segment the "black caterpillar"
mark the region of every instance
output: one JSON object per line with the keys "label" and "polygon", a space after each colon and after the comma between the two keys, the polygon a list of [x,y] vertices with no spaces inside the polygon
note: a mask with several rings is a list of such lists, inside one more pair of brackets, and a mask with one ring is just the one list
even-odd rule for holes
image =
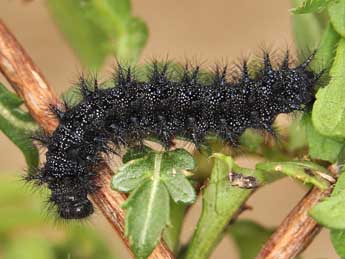
{"label": "black caterpillar", "polygon": [[116,151],[122,147],[129,147],[142,144],[144,139],[155,137],[167,148],[171,146],[175,137],[180,136],[192,141],[198,148],[207,134],[216,134],[229,144],[235,144],[246,128],[258,129],[273,133],[272,124],[278,114],[301,110],[314,101],[315,86],[320,75],[306,69],[314,55],[299,65],[290,69],[288,53],[276,68],[272,67],[269,55],[264,53],[263,64],[256,76],[250,76],[245,61],[237,80],[227,80],[226,68],[210,73],[212,80],[207,83],[201,79],[199,67],[191,69],[185,68],[178,78],[173,78],[169,72],[169,63],[162,65],[154,62],[148,80],[144,81],[136,79],[130,68],[125,69],[119,65],[111,88],[100,89],[96,80],[92,90],[87,80],[81,78],[79,84],[83,98],[81,102],[73,107],[66,107],[64,111],[52,106],[52,110],[61,122],[52,135],[38,138],[47,148],[46,162],[30,179],[42,184],[46,184],[51,191],[50,202],[57,210],[59,216],[65,219],[78,219],[86,217],[93,213],[94,209],[87,195],[95,192],[99,187],[96,180],[98,165],[103,162],[102,154]]}

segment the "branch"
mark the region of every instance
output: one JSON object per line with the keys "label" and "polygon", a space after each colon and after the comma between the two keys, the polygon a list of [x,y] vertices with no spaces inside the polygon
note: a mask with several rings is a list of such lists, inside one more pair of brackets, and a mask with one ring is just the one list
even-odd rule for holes
{"label": "branch", "polygon": [[[55,119],[50,116],[48,107],[50,104],[57,105],[61,105],[59,100],[46,80],[39,69],[35,65],[15,38],[0,19],[0,70],[9,82],[16,92],[24,101],[31,115],[42,128],[47,132],[53,132],[58,123]],[[101,171],[103,187],[96,193],[92,195],[92,199],[109,222],[113,228],[120,236],[129,249],[129,244],[124,233],[125,217],[125,213],[121,206],[126,199],[125,195],[110,189],[110,181],[112,176],[112,172],[108,166],[104,166]],[[174,257],[167,247],[165,243],[161,241],[151,255],[149,259],[173,259]]]}
{"label": "branch", "polygon": [[256,259],[273,259],[277,258],[286,259],[294,258],[302,252],[312,241],[321,230],[321,226],[316,223],[308,214],[308,211],[322,199],[326,197],[331,193],[331,189],[323,191],[315,187],[310,190],[288,215],[268,241],[265,243]]}

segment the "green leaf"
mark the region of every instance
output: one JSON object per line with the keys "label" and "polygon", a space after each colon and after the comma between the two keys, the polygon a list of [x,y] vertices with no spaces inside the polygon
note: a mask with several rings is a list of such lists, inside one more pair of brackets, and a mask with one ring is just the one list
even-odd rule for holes
{"label": "green leaf", "polygon": [[30,138],[33,132],[33,131],[37,130],[37,127],[30,115],[18,107],[22,104],[21,99],[14,94],[9,91],[0,83],[0,129],[22,152],[25,157],[26,162],[29,167],[33,168],[37,167],[39,158],[37,148],[33,144]]}
{"label": "green leaf", "polygon": [[319,89],[316,96],[316,101],[314,104],[312,114],[312,121],[317,131],[323,135],[335,138],[341,140],[345,138],[345,90],[345,86],[343,80],[343,76],[345,73],[345,39],[341,39],[337,48],[336,56],[330,72],[331,79],[329,83],[325,88]]}
{"label": "green leaf", "polygon": [[345,192],[344,192],[330,198],[326,198],[326,199],[315,206],[309,211],[310,215],[320,224],[329,228],[340,229],[345,229]]}
{"label": "green leaf", "polygon": [[294,151],[302,148],[306,146],[309,143],[307,143],[305,131],[301,124],[302,118],[302,116],[299,116],[295,118],[289,126],[288,130],[289,132],[288,137],[289,135],[289,140],[288,147],[289,151]]}
{"label": "green leaf", "polygon": [[327,3],[331,1],[329,0],[304,0],[299,6],[290,10],[292,13],[297,14],[302,14],[315,12],[319,12],[323,10],[323,9],[327,7]]}
{"label": "green leaf", "polygon": [[[145,258],[150,255],[158,241],[163,230],[169,222],[170,196],[175,201],[181,203],[192,203],[196,198],[195,190],[189,182],[184,174],[189,170],[193,169],[195,165],[193,157],[187,151],[180,149],[164,152],[156,152],[146,149],[128,151],[125,157],[125,161],[129,160],[119,170],[112,180],[112,188],[117,190],[126,192],[134,190],[130,195],[124,206],[127,210],[126,219],[126,234],[129,238],[131,247],[133,251],[138,258]],[[171,223],[166,229],[167,237],[172,247],[176,248],[178,241],[176,233],[179,233],[182,223],[177,219],[183,217],[183,211],[176,219],[174,218]],[[182,204],[176,204],[176,206],[182,206]],[[173,201],[171,207],[175,206]],[[135,158],[132,160],[128,159]]]}
{"label": "green leaf", "polygon": [[192,156],[184,149],[176,149],[176,150],[168,152],[163,152],[162,165],[163,171],[168,172],[172,170],[172,169],[181,170],[193,170],[195,167],[195,162]]}
{"label": "green leaf", "polygon": [[48,0],[48,5],[62,31],[80,58],[82,62],[93,69],[99,69],[108,54],[115,54],[118,59],[131,63],[136,62],[147,40],[148,31],[145,23],[139,19],[131,15],[131,8],[129,0],[106,0],[102,1],[94,0],[87,1],[79,0],[72,1],[66,0]]}
{"label": "green leaf", "polygon": [[[312,13],[306,13],[308,14],[296,15],[292,15],[292,21],[293,29],[295,40],[297,47],[300,51],[303,51],[315,48],[321,37],[325,26],[323,19],[319,18],[320,14]],[[294,5],[298,5],[300,1],[297,0],[293,0]]]}
{"label": "green leaf", "polygon": [[342,259],[345,258],[345,231],[343,230],[341,230],[331,229],[330,232],[331,239],[333,246],[335,249],[337,253]]}
{"label": "green leaf", "polygon": [[170,249],[175,253],[178,251],[180,242],[180,236],[182,228],[184,216],[186,211],[187,205],[171,201],[170,204],[170,221],[168,225],[165,229],[163,233],[163,238],[164,240],[167,244]]}
{"label": "green leaf", "polygon": [[207,187],[202,192],[203,200],[202,213],[200,217],[195,231],[187,251],[186,259],[201,259],[208,258],[213,249],[218,242],[223,232],[229,221],[234,214],[251,193],[251,190],[234,187],[229,184],[228,177],[228,173],[232,170],[234,162],[231,157],[220,154],[214,154],[214,164],[210,180]]}
{"label": "green leaf", "polygon": [[122,192],[129,192],[133,190],[143,183],[147,178],[151,177],[154,169],[153,167],[154,163],[154,157],[155,156],[151,155],[146,157],[138,159],[132,160],[120,167],[116,175],[112,178],[111,187],[116,190]]}
{"label": "green leaf", "polygon": [[343,0],[337,0],[335,1],[330,1],[329,5],[328,6],[328,10],[329,18],[335,30],[343,37],[345,37],[345,1]]}
{"label": "green leaf", "polygon": [[324,175],[329,175],[328,171],[324,168],[316,164],[310,162],[304,161],[294,161],[292,162],[268,162],[258,163],[256,166],[257,169],[268,172],[276,172],[285,174],[303,182],[304,183],[310,183],[322,190],[326,190],[329,186],[329,182],[322,177]]}
{"label": "green leaf", "polygon": [[136,17],[134,17],[128,21],[127,27],[127,31],[125,35],[119,39],[117,48],[115,52],[119,60],[123,60],[131,63],[135,63],[138,59],[147,41],[148,35],[148,29],[144,21]]}
{"label": "green leaf", "polygon": [[245,147],[246,148],[251,152],[257,152],[264,140],[263,136],[254,130],[250,129],[247,129],[241,136],[239,142],[240,140],[240,143],[241,147]]}
{"label": "green leaf", "polygon": [[195,190],[191,184],[186,178],[184,175],[175,171],[171,171],[165,175],[162,179],[166,185],[171,197],[176,203],[179,202],[186,203],[184,204],[189,204],[194,203],[196,199],[196,195]]}
{"label": "green leaf", "polygon": [[128,192],[133,190],[153,175],[154,171],[156,156],[160,154],[162,155],[160,167],[160,172],[159,177],[164,182],[175,201],[179,201],[189,203],[193,202],[195,199],[195,191],[194,189],[184,175],[185,170],[190,170],[194,169],[195,165],[194,159],[188,152],[183,149],[178,149],[169,152],[159,153],[154,152],[148,148],[139,149],[129,150],[124,157],[123,161],[126,163],[123,166],[119,168],[118,173],[112,178],[112,188],[122,192]]}
{"label": "green leaf", "polygon": [[262,246],[270,236],[273,232],[273,229],[268,229],[262,226],[257,223],[250,220],[238,220],[232,225],[230,225],[227,232],[231,235],[235,242],[239,250],[240,256],[241,259],[250,259],[255,258]]}
{"label": "green leaf", "polygon": [[338,160],[338,157],[344,146],[344,144],[322,135],[316,131],[312,124],[311,117],[309,114],[305,114],[303,118],[303,124],[305,128],[307,136],[309,151],[309,156],[314,159],[319,159],[328,161],[333,163]]}
{"label": "green leaf", "polygon": [[141,147],[128,149],[124,156],[123,155],[122,162],[125,163],[126,163],[132,160],[133,160],[144,157],[145,156],[149,153],[153,151],[153,150],[146,146]]}
{"label": "green leaf", "polygon": [[[326,29],[322,36],[320,44],[314,57],[310,65],[311,69],[316,72],[319,72],[325,69],[329,69],[330,68],[335,56],[336,52],[336,48],[340,39],[340,35],[336,32],[331,24],[328,24]],[[313,42],[317,42],[319,41],[315,41]]]}
{"label": "green leaf", "polygon": [[148,181],[139,187],[129,198],[126,202],[125,207],[127,208],[126,221],[126,235],[128,238],[133,252],[137,258],[147,258],[151,253],[159,241],[162,232],[169,220],[169,195],[164,185],[159,178],[159,170],[154,175],[153,181]]}
{"label": "green leaf", "polygon": [[88,19],[85,14],[83,4],[84,6],[85,1],[77,0],[73,1],[67,0],[48,0],[48,6],[54,17],[58,25],[64,34],[64,35],[82,62],[90,68],[93,69],[98,69],[103,63],[106,57],[111,51],[111,46],[109,46],[108,36],[106,32],[102,30],[95,24]]}
{"label": "green leaf", "polygon": [[341,229],[341,230],[345,229],[345,174],[343,171],[339,177],[337,182],[331,195],[331,197],[327,198],[323,201],[314,206],[308,213],[319,223],[329,228],[337,229]]}
{"label": "green leaf", "polygon": [[340,174],[340,175],[335,185],[332,193],[331,196],[332,197],[342,193],[345,192],[345,174],[343,170]]}

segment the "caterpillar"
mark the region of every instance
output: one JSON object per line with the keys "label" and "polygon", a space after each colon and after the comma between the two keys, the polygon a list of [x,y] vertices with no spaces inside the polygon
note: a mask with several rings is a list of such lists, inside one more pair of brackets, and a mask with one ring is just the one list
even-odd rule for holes
{"label": "caterpillar", "polygon": [[315,87],[320,75],[307,69],[314,56],[312,55],[299,65],[291,67],[288,53],[276,66],[272,65],[272,57],[264,52],[261,68],[253,75],[249,72],[247,62],[243,62],[238,77],[228,76],[226,67],[209,72],[211,80],[203,80],[198,66],[190,69],[186,66],[178,76],[172,76],[167,62],[162,65],[154,61],[147,80],[139,80],[130,68],[119,65],[109,88],[100,88],[96,79],[92,84],[82,76],[79,83],[82,100],[72,108],[67,105],[63,110],[52,105],[51,110],[60,122],[53,134],[34,137],[47,147],[46,161],[28,180],[47,186],[51,192],[49,201],[56,209],[58,215],[64,219],[82,219],[95,212],[88,196],[98,190],[97,177],[97,167],[104,161],[103,154],[118,153],[120,149],[143,144],[144,139],[157,138],[166,149],[172,146],[174,138],[180,136],[187,139],[198,147],[202,144],[208,134],[215,134],[229,144],[236,145],[239,137],[246,129],[252,128],[274,133],[272,124],[278,114],[302,110],[314,101]]}

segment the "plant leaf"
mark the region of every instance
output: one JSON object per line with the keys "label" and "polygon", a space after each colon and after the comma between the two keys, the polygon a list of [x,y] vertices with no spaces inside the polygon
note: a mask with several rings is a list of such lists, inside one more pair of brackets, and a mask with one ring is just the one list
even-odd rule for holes
{"label": "plant leaf", "polygon": [[229,172],[232,171],[247,176],[254,176],[259,184],[261,185],[269,183],[281,178],[282,174],[242,168],[235,164],[231,157],[218,153],[213,154],[214,161],[211,176],[207,186],[202,191],[203,202],[201,215],[191,241],[188,247],[186,259],[205,259],[209,257],[209,255],[224,233],[224,229],[228,226],[230,220],[243,203],[249,196],[253,190],[240,188],[236,186],[232,186],[229,182]]}
{"label": "plant leaf", "polygon": [[184,216],[186,211],[187,205],[180,203],[176,203],[172,200],[170,203],[170,218],[168,226],[164,229],[163,236],[164,241],[165,241],[170,249],[175,253],[178,251],[180,242],[180,236],[182,228]]}
{"label": "plant leaf", "polygon": [[335,249],[337,253],[342,259],[345,258],[345,231],[343,230],[330,229],[330,235],[333,246]]}
{"label": "plant leaf", "polygon": [[241,259],[250,259],[254,258],[260,250],[262,246],[269,237],[273,233],[274,229],[268,229],[251,220],[237,220],[234,224],[229,226],[227,231],[231,236],[234,240],[239,250],[240,256]]}
{"label": "plant leaf", "polygon": [[145,156],[149,153],[153,151],[153,150],[146,146],[142,146],[144,147],[134,148],[128,149],[124,156],[123,155],[122,162],[125,163],[126,163],[132,160],[133,160],[144,157]]}
{"label": "plant leaf", "polygon": [[196,198],[196,195],[195,190],[191,184],[186,178],[184,175],[173,170],[169,172],[162,177],[162,179],[166,186],[169,192],[172,199],[177,203],[177,202],[181,202],[186,204],[190,204],[195,202]]}
{"label": "plant leaf", "polygon": [[240,141],[240,145],[246,148],[251,152],[256,152],[264,141],[264,137],[257,132],[251,129],[247,129],[241,136],[239,140]]}
{"label": "plant leaf", "polygon": [[290,11],[295,14],[303,14],[315,12],[319,12],[323,10],[323,9],[327,7],[327,3],[331,1],[329,0],[304,0],[298,7],[294,8],[293,7]]}
{"label": "plant leaf", "polygon": [[195,162],[192,156],[184,149],[176,149],[176,150],[168,152],[163,152],[162,167],[164,172],[168,172],[172,170],[172,168],[173,168],[179,171],[182,170],[193,170],[195,167]]}
{"label": "plant leaf", "polygon": [[320,224],[329,228],[338,229],[345,229],[345,208],[344,204],[345,200],[345,192],[331,197],[332,198],[327,198],[323,201],[314,206],[309,212],[312,217]]}
{"label": "plant leaf", "polygon": [[67,0],[48,0],[48,6],[53,14],[55,19],[71,45],[78,55],[83,63],[93,69],[99,69],[108,54],[115,54],[121,60],[131,63],[136,62],[147,40],[148,32],[146,25],[143,21],[131,15],[131,8],[129,0],[106,0],[102,1],[94,0],[87,1],[77,0],[73,1]]}
{"label": "plant leaf", "polygon": [[294,151],[302,148],[306,146],[307,146],[308,143],[306,137],[305,131],[303,127],[302,126],[302,116],[299,116],[295,118],[289,126],[288,130],[289,134],[288,133],[289,138],[288,147],[289,151]]}
{"label": "plant leaf", "polygon": [[303,119],[303,125],[305,128],[307,135],[308,144],[310,157],[314,159],[319,159],[328,161],[333,163],[338,160],[338,157],[344,146],[344,144],[336,141],[331,138],[326,137],[322,135],[316,131],[312,124],[311,117],[309,114],[304,114]]}
{"label": "plant leaf", "polygon": [[328,5],[328,10],[329,18],[335,30],[343,37],[345,37],[345,1],[343,0],[338,0],[336,1],[330,1],[330,3]]}
{"label": "plant leaf", "polygon": [[119,169],[116,175],[112,178],[111,187],[116,190],[122,192],[129,192],[135,189],[141,184],[148,178],[152,176],[154,168],[153,169],[154,163],[154,156],[150,154],[149,156],[129,161],[121,167]]}
{"label": "plant leaf", "polygon": [[[320,44],[314,57],[310,65],[311,69],[316,72],[319,72],[325,69],[329,69],[331,66],[335,56],[336,52],[336,48],[340,39],[340,35],[336,32],[331,24],[328,24],[323,35],[321,39]],[[319,41],[315,41],[313,42],[317,42]]]}
{"label": "plant leaf", "polygon": [[202,192],[203,201],[202,212],[187,251],[186,259],[203,259],[208,257],[219,240],[222,234],[224,229],[233,215],[250,194],[251,190],[234,187],[229,184],[228,178],[228,174],[232,169],[234,163],[231,157],[220,154],[213,154],[214,164],[210,180],[206,188]]}
{"label": "plant leaf", "polygon": [[327,198],[323,201],[314,206],[308,213],[319,223],[329,228],[345,230],[345,174],[343,171],[339,177],[337,182],[331,195],[331,197]]}
{"label": "plant leaf", "polygon": [[[319,42],[324,30],[325,26],[324,20],[320,15],[322,14],[310,13],[306,13],[302,15],[292,15],[292,24],[294,35],[295,41],[298,49],[303,51],[315,48],[315,44]],[[296,0],[292,0],[294,6],[299,6],[301,1]],[[298,14],[293,10],[303,10],[298,8],[291,9],[294,14]],[[301,57],[305,58],[302,54]]]}
{"label": "plant leaf", "polygon": [[155,247],[159,240],[162,232],[169,220],[169,194],[164,185],[159,178],[159,170],[157,175],[155,174],[153,181],[147,181],[134,192],[126,202],[125,207],[127,208],[126,221],[126,235],[128,238],[133,252],[137,258],[147,258]]}
{"label": "plant leaf", "polygon": [[326,190],[329,186],[329,182],[320,175],[329,175],[328,171],[324,168],[318,165],[305,161],[293,161],[291,162],[268,162],[258,163],[256,166],[257,169],[268,172],[276,172],[285,174],[303,182],[304,183],[310,183],[322,190]]}
{"label": "plant leaf", "polygon": [[111,51],[108,40],[108,35],[95,24],[86,17],[84,10],[83,1],[77,0],[73,1],[67,0],[47,0],[48,6],[53,15],[54,18],[69,43],[83,63],[92,69],[97,69],[102,65],[105,58]]}
{"label": "plant leaf", "polygon": [[340,140],[345,139],[345,101],[344,103],[345,95],[345,86],[343,83],[343,77],[345,73],[345,39],[341,39],[337,48],[336,56],[330,72],[331,79],[329,83],[325,88],[319,89],[316,96],[316,101],[314,104],[312,114],[312,121],[316,130],[323,135]]}
{"label": "plant leaf", "polygon": [[22,152],[25,158],[27,165],[31,168],[37,167],[39,158],[37,148],[33,144],[30,138],[32,134],[37,128],[37,127],[30,115],[19,108],[22,103],[21,99],[14,94],[9,91],[0,83],[0,129]]}
{"label": "plant leaf", "polygon": [[[129,239],[131,247],[137,258],[145,258],[150,255],[161,236],[163,230],[169,222],[170,216],[170,197],[180,204],[176,204],[172,201],[172,206],[179,206],[184,204],[193,202],[196,197],[195,190],[189,182],[184,174],[188,170],[192,170],[195,165],[193,157],[187,151],[180,149],[164,152],[157,152],[147,149],[128,151],[125,157],[125,161],[129,160],[119,170],[112,180],[112,188],[121,191],[128,192],[134,190],[130,195],[128,199],[123,206],[127,209],[126,220],[126,234]],[[171,246],[175,248],[178,244],[177,234],[180,230],[182,224],[179,220],[174,218],[171,225],[166,228],[166,234]],[[183,217],[183,211],[178,214],[181,221]]]}

